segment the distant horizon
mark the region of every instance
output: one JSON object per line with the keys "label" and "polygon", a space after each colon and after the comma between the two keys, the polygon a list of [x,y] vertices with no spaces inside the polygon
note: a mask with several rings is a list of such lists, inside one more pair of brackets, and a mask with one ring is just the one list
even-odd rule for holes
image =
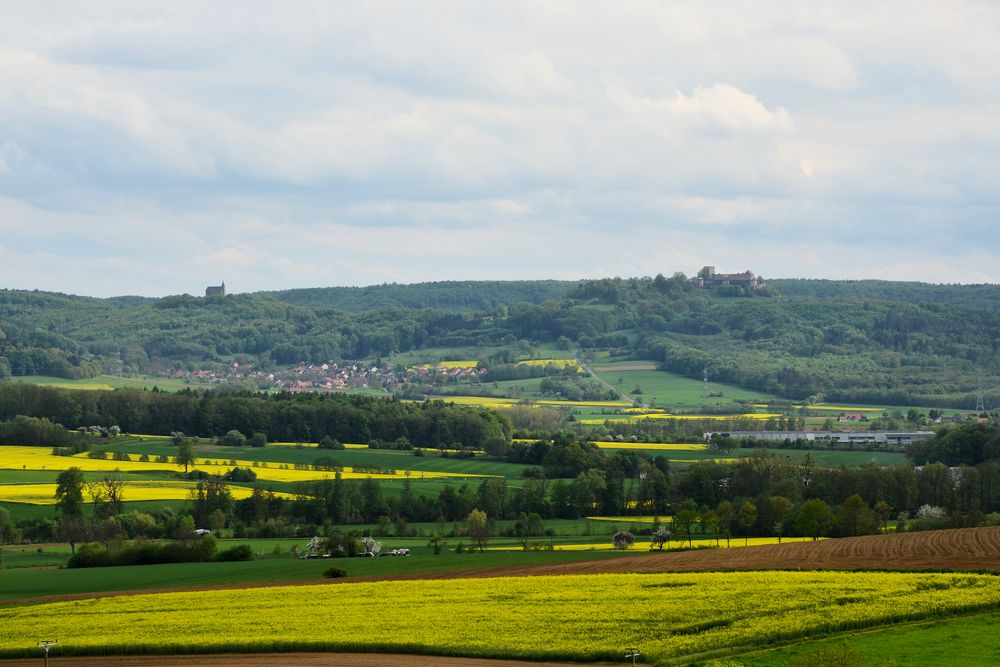
{"label": "distant horizon", "polygon": [[[651,275],[639,275],[568,278],[551,278],[457,279],[426,280],[411,282],[387,282],[358,285],[333,285],[303,286],[250,290],[232,290],[230,285],[226,286],[226,295],[276,293],[298,290],[347,289],[362,289],[389,286],[408,286],[457,283],[519,283],[542,282],[564,282],[571,283],[591,280],[645,278],[654,278],[656,274]],[[959,287],[1000,286],[1000,282],[956,283],[907,280],[896,280],[881,278],[849,278],[775,277],[764,277],[765,282],[798,280],[846,283],[875,282],[917,284],[942,287]],[[124,293],[101,295],[79,293],[62,290],[48,290],[36,288],[0,287],[5,290],[29,292],[40,292],[98,299],[131,298],[160,299],[175,296],[187,296],[205,298],[204,291],[211,283],[207,283],[194,292],[177,292],[153,295],[149,294]],[[682,272],[689,278],[694,277],[695,273]],[[675,272],[668,273],[662,272],[664,276],[671,277]],[[727,269],[725,273],[735,272]]]}

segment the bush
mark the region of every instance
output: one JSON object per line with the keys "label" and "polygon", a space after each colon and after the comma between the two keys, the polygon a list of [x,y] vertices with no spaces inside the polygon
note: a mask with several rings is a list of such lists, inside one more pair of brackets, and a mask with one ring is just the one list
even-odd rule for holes
{"label": "bush", "polygon": [[327,578],[339,578],[347,576],[347,572],[343,569],[335,566],[331,566],[323,572],[323,576]]}
{"label": "bush", "polygon": [[238,430],[234,429],[228,432],[217,440],[217,444],[228,446],[247,446],[247,439],[245,435]]}
{"label": "bush", "polygon": [[77,548],[76,553],[72,556],[67,564],[67,568],[100,567],[110,566],[113,565],[111,554],[101,544],[95,543],[89,543],[81,545]]}
{"label": "bush", "polygon": [[344,445],[335,439],[327,435],[322,438],[318,444],[318,448],[323,449],[341,450],[345,449]]}
{"label": "bush", "polygon": [[190,544],[182,542],[170,542],[164,543],[142,542],[117,550],[108,551],[99,544],[89,544],[81,546],[67,564],[67,568],[76,568],[110,566],[122,566],[209,561],[215,559],[216,541],[210,534]]}
{"label": "bush", "polygon": [[246,544],[242,544],[231,547],[220,552],[216,555],[215,560],[220,562],[249,561],[254,560],[254,554],[250,545]]}

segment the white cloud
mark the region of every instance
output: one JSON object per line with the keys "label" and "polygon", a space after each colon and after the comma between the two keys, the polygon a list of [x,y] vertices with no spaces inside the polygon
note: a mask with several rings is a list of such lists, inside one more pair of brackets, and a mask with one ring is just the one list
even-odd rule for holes
{"label": "white cloud", "polygon": [[4,278],[26,288],[54,282],[28,266],[40,256],[66,259],[65,289],[106,294],[118,283],[149,294],[192,290],[193,277],[221,269],[245,289],[462,277],[534,277],[695,270],[699,261],[779,275],[895,276],[960,280],[993,278],[1000,253],[996,183],[1000,168],[1000,11],[994,3],[925,1],[814,7],[780,0],[727,6],[694,2],[574,3],[524,1],[489,6],[416,2],[331,6],[311,3],[216,5],[181,1],[162,6],[64,3],[9,12],[0,28],[0,218],[6,255]]}

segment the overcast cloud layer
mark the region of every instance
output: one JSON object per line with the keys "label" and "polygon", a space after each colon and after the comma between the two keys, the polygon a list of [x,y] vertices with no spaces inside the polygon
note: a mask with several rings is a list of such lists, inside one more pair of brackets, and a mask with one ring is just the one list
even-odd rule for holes
{"label": "overcast cloud layer", "polygon": [[223,279],[232,291],[457,279],[579,278],[697,271],[705,263],[727,271],[752,269],[766,277],[880,278],[940,282],[1000,282],[1000,4],[969,2],[794,3],[544,2],[199,3],[0,2],[0,287],[44,289],[91,295],[197,293]]}

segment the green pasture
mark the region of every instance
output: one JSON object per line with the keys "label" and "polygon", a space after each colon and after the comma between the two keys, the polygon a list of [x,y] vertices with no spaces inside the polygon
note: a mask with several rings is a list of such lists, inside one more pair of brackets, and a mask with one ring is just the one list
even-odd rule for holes
{"label": "green pasture", "polygon": [[[456,554],[451,548],[435,556],[422,540],[422,552],[408,557],[317,559],[302,560],[291,556],[265,558],[247,562],[193,563],[75,569],[0,569],[0,601],[43,596],[231,584],[235,585],[262,583],[271,584],[321,580],[323,571],[332,566],[344,569],[348,576],[387,576],[403,574],[457,571],[481,568],[568,562],[608,558],[622,555],[611,551],[558,551],[546,552],[502,551]],[[457,544],[457,540],[448,540],[449,548]],[[392,540],[386,540],[386,547],[393,548]],[[229,541],[221,541],[220,546],[229,546]],[[232,540],[234,544],[248,541]]]}
{"label": "green pasture", "polygon": [[1000,612],[992,612],[904,624],[897,624],[809,641],[802,641],[778,648],[750,653],[733,657],[726,665],[750,667],[779,667],[787,665],[855,665],[859,667],[892,665],[933,666],[944,665],[963,667],[1000,664],[1000,643],[996,640],[1000,631]]}
{"label": "green pasture", "polygon": [[[715,382],[706,383],[665,371],[655,370],[616,370],[614,365],[600,365],[592,368],[596,375],[618,389],[629,398],[647,404],[664,407],[692,410],[704,405],[728,405],[735,400],[739,400],[765,403],[779,398],[766,393]],[[702,397],[706,390],[710,393],[722,393],[721,397]],[[636,365],[644,362],[625,362],[619,365]],[[643,391],[640,395],[632,391],[637,386]]]}

